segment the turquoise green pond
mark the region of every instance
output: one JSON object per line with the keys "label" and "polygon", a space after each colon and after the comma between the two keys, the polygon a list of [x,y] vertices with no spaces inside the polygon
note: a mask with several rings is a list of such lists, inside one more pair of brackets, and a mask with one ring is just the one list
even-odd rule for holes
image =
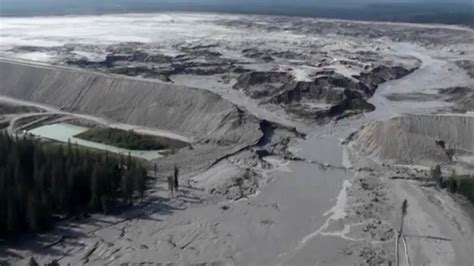
{"label": "turquoise green pond", "polygon": [[27,132],[33,135],[39,137],[66,143],[70,141],[72,144],[76,143],[81,146],[97,149],[125,155],[131,154],[131,156],[145,159],[150,160],[158,158],[163,157],[158,150],[149,150],[145,151],[137,150],[130,150],[95,142],[80,139],[73,137],[78,134],[79,134],[88,130],[90,128],[63,123],[56,123],[58,124],[47,125],[36,128]]}

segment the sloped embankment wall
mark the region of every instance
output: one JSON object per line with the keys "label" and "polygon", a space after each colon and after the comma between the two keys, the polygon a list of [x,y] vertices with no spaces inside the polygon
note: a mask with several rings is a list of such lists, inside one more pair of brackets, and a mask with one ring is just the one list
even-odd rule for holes
{"label": "sloped embankment wall", "polygon": [[87,71],[5,61],[0,61],[0,94],[7,96],[54,106],[63,110],[93,115],[124,123],[169,130],[199,140],[207,139],[216,140],[225,143],[238,143],[242,145],[255,142],[262,136],[257,119],[240,110],[230,102],[213,93],[203,90],[149,81],[111,76]]}
{"label": "sloped embankment wall", "polygon": [[361,153],[366,156],[382,161],[401,164],[410,164],[431,165],[451,161],[450,152],[460,156],[474,156],[474,117],[470,116],[456,115],[409,115],[378,122],[372,122],[359,131],[354,141],[354,147]]}

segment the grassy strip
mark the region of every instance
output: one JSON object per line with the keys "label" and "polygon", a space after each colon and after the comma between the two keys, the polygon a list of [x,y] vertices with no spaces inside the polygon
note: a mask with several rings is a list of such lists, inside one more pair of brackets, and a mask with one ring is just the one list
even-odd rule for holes
{"label": "grassy strip", "polygon": [[[81,153],[86,154],[97,157],[106,156],[112,159],[121,161],[125,160],[128,156],[128,154],[124,154],[116,153],[111,151],[94,148],[80,145],[76,143],[66,143],[54,140],[49,140],[41,144],[46,151],[53,151],[59,149],[67,150],[72,148],[72,149]],[[142,158],[131,155],[134,161],[138,162],[146,166],[148,161]]]}
{"label": "grassy strip", "polygon": [[109,128],[94,128],[74,136],[81,139],[100,143],[130,150],[152,150],[175,149],[180,149],[188,145],[184,142],[163,137],[154,136],[139,134],[131,130],[128,131],[119,129]]}

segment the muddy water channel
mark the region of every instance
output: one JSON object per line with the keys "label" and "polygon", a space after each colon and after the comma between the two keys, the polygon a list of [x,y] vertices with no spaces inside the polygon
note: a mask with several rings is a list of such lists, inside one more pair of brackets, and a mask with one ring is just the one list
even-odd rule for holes
{"label": "muddy water channel", "polygon": [[[250,199],[248,203],[237,203],[241,212],[244,211],[249,219],[244,219],[221,222],[227,226],[231,232],[239,228],[240,241],[235,242],[238,250],[234,259],[240,264],[253,264],[277,265],[281,263],[291,265],[302,265],[299,263],[321,263],[324,256],[314,256],[314,252],[321,247],[321,237],[326,246],[333,247],[344,240],[323,235],[329,223],[341,219],[345,216],[346,193],[350,185],[349,181],[353,172],[343,167],[343,148],[339,144],[338,137],[331,135],[324,136],[314,135],[308,137],[293,148],[305,161],[280,164],[277,160],[267,159],[278,169],[270,183],[263,187],[259,193]],[[261,207],[257,208],[248,208],[248,204]],[[253,219],[254,226],[248,226]]]}
{"label": "muddy water channel", "polygon": [[[328,224],[343,217],[346,199],[346,193],[350,184],[348,180],[352,177],[352,172],[342,166],[342,149],[334,135],[326,137],[309,137],[294,147],[307,155],[306,161],[288,162],[277,157],[264,158],[274,167],[266,184],[262,185],[256,194],[246,199],[221,203],[225,209],[211,205],[206,205],[175,212],[171,219],[175,222],[167,221],[167,228],[177,228],[169,234],[179,235],[187,228],[193,228],[187,233],[199,235],[199,255],[185,250],[180,251],[178,261],[194,262],[198,261],[214,261],[217,257],[224,261],[230,261],[228,265],[311,265],[322,262],[323,256],[314,256],[314,252],[322,246],[333,248],[348,244],[345,239],[325,236]],[[170,255],[165,249],[159,249],[146,254],[144,261],[160,261]],[[315,154],[318,150],[328,158],[328,162],[339,167],[326,167],[314,162],[308,161],[318,159]],[[148,222],[138,220],[129,231],[132,236],[139,236]],[[153,232],[140,237],[140,242],[152,241],[163,236],[161,231]],[[165,215],[154,215],[150,218],[157,220],[166,219]],[[338,255],[331,249],[328,256]],[[213,229],[208,231],[206,227],[211,225]],[[183,229],[183,222],[187,227]]]}
{"label": "muddy water channel", "polygon": [[150,160],[162,157],[159,151],[155,150],[149,151],[131,150],[120,148],[113,146],[95,142],[80,139],[75,137],[77,135],[88,130],[89,128],[74,125],[63,123],[56,123],[58,124],[46,125],[27,131],[31,134],[39,137],[66,143],[70,141],[73,144],[77,144],[85,147],[107,151],[114,153],[122,154],[126,155],[130,154],[131,156],[145,159]]}

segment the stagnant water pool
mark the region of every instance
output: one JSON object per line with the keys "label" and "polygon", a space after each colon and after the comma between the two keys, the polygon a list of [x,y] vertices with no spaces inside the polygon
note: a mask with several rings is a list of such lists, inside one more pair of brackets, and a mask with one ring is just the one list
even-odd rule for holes
{"label": "stagnant water pool", "polygon": [[58,124],[47,125],[36,128],[27,132],[33,135],[44,138],[66,143],[70,141],[73,144],[77,144],[82,146],[111,152],[126,155],[131,154],[131,156],[145,159],[150,160],[158,158],[163,157],[158,150],[149,150],[145,151],[139,150],[131,150],[120,148],[113,146],[95,142],[80,139],[73,137],[79,134],[88,130],[90,128],[78,126],[65,123],[56,123]]}

